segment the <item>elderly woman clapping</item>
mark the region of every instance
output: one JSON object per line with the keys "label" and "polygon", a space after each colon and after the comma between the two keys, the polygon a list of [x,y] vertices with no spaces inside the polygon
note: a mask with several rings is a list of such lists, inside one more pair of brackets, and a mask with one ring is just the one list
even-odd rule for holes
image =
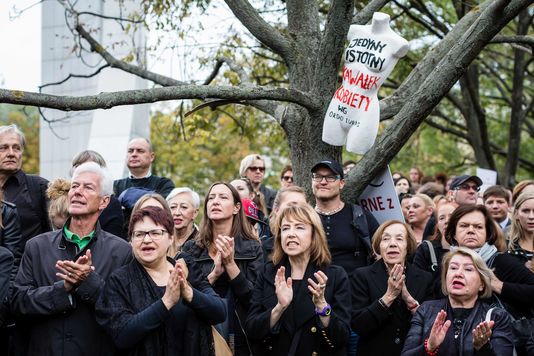
{"label": "elderly woman clapping", "polygon": [[352,315],[351,324],[352,328],[360,337],[358,344],[358,355],[399,355],[406,335],[408,331],[412,314],[417,310],[419,303],[431,296],[431,286],[432,278],[431,274],[407,263],[407,256],[414,253],[416,246],[416,240],[410,227],[406,224],[396,220],[389,220],[380,225],[373,237],[373,250],[382,257],[370,266],[356,269],[350,278],[352,290]]}
{"label": "elderly woman clapping", "polygon": [[410,330],[405,343],[402,355],[478,355],[512,355],[513,349],[513,338],[509,315],[502,308],[493,308],[490,313],[491,305],[480,300],[491,296],[491,272],[479,254],[470,249],[459,247],[446,254],[443,260],[442,275],[442,289],[447,298],[426,302],[421,305],[413,317]]}

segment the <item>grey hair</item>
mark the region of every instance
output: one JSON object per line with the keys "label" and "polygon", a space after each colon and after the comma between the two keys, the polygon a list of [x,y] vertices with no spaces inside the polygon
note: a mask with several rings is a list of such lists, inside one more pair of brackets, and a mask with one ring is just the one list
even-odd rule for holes
{"label": "grey hair", "polygon": [[85,162],[80,165],[74,170],[72,180],[74,181],[78,175],[86,172],[98,174],[100,177],[100,186],[101,190],[100,192],[100,196],[109,196],[113,194],[113,180],[110,173],[108,169],[102,167],[98,164],[94,162]]}
{"label": "grey hair", "polygon": [[252,165],[253,161],[258,160],[260,160],[264,162],[265,165],[265,160],[258,154],[250,154],[243,158],[240,164],[239,173],[240,177],[245,177],[246,170]]}
{"label": "grey hair", "polygon": [[25,148],[26,146],[26,141],[24,133],[22,132],[16,124],[12,124],[10,125],[6,125],[0,126],[0,135],[2,135],[8,133],[13,133],[18,135],[20,139],[22,147]]}
{"label": "grey hair", "polygon": [[199,209],[200,205],[200,198],[198,193],[187,187],[177,187],[179,188],[174,188],[168,195],[166,198],[167,203],[168,202],[176,196],[176,195],[184,193],[188,193],[191,195],[193,203],[194,208]]}
{"label": "grey hair", "polygon": [[133,141],[137,139],[139,139],[143,140],[148,144],[149,152],[153,152],[153,147],[151,142],[150,139],[149,139],[145,137],[133,137],[128,143],[128,145]]}

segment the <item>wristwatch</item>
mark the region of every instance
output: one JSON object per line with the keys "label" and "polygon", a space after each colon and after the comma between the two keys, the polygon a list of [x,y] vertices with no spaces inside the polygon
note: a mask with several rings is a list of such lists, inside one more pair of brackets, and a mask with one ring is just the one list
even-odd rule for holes
{"label": "wristwatch", "polygon": [[328,316],[331,314],[332,310],[331,306],[327,303],[327,305],[321,310],[320,310],[316,308],[315,310],[315,314],[319,316]]}

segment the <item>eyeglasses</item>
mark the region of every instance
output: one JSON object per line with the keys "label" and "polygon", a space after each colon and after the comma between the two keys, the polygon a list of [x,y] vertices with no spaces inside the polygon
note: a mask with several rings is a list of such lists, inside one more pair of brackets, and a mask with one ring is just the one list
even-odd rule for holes
{"label": "eyeglasses", "polygon": [[480,187],[476,185],[465,184],[459,185],[461,186],[456,187],[456,190],[460,190],[465,191],[473,190],[476,192],[480,191]]}
{"label": "eyeglasses", "polygon": [[132,239],[137,241],[141,241],[144,240],[147,235],[151,238],[152,241],[157,241],[161,239],[167,231],[162,229],[152,229],[154,230],[144,231],[134,231],[132,235]]}
{"label": "eyeglasses", "polygon": [[264,172],[265,171],[265,167],[253,166],[248,167],[249,170],[254,171]]}
{"label": "eyeglasses", "polygon": [[325,176],[317,174],[312,174],[312,177],[313,181],[320,183],[324,179],[326,179],[327,182],[331,183],[341,178],[341,176],[339,175],[331,175]]}
{"label": "eyeglasses", "polygon": [[286,181],[287,182],[293,182],[293,177],[291,176],[282,176],[282,180]]}

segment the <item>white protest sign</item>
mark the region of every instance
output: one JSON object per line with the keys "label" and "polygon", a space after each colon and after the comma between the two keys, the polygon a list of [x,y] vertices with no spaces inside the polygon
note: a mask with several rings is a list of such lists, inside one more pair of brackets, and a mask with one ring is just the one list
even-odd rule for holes
{"label": "white protest sign", "polygon": [[480,194],[483,194],[485,190],[489,187],[497,184],[497,172],[495,171],[481,168],[477,168],[476,171],[476,175],[481,179],[483,184],[480,188]]}
{"label": "white protest sign", "polygon": [[404,219],[399,201],[395,189],[392,176],[388,166],[384,171],[369,184],[359,197],[359,204],[373,215],[380,224],[388,220],[396,219],[404,222]]}
{"label": "white protest sign", "polygon": [[399,59],[407,54],[409,47],[408,41],[397,34],[390,28],[390,16],[384,13],[374,12],[371,25],[352,25],[349,30],[348,35],[349,44],[344,53],[345,62],[342,77],[343,81],[341,86],[336,90],[325,115],[323,126],[322,141],[335,146],[342,146],[346,144],[346,149],[351,152],[363,154],[373,145],[378,131],[380,114],[379,109],[378,90],[392,71]]}

